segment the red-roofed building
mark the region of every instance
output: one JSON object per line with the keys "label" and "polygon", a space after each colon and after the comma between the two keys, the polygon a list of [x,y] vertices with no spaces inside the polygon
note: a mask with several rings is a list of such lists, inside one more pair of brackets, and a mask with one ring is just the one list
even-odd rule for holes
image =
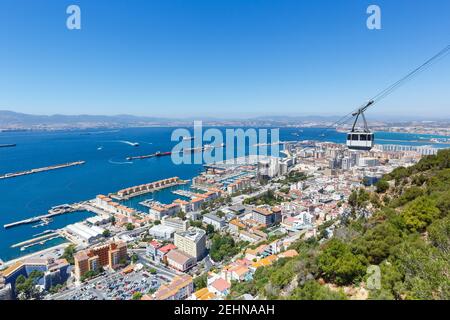
{"label": "red-roofed building", "polygon": [[172,250],[177,249],[177,247],[173,244],[168,244],[166,245],[161,247],[156,250],[156,256],[155,260],[162,261],[167,261],[166,258],[167,253],[168,253]]}
{"label": "red-roofed building", "polygon": [[209,285],[208,286],[208,290],[218,296],[225,297],[228,295],[231,287],[231,284],[222,278],[218,278]]}

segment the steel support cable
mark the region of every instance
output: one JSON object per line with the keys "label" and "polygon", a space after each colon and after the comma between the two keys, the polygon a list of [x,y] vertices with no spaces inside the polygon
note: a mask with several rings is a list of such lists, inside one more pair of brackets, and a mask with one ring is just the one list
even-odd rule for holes
{"label": "steel support cable", "polygon": [[329,129],[335,128],[335,126],[343,124],[347,122],[352,118],[353,118],[355,113],[359,113],[365,107],[364,111],[378,102],[391,94],[400,87],[409,81],[415,76],[429,68],[434,63],[446,57],[450,52],[450,44],[429,59],[396,82],[392,84],[380,92],[368,101],[372,101],[373,102],[369,105],[366,104],[351,112],[338,120],[331,125],[325,128],[322,134]]}

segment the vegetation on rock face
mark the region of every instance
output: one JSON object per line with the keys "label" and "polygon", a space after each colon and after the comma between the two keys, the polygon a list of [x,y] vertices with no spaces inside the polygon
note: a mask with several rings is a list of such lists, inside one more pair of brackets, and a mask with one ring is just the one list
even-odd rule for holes
{"label": "vegetation on rock face", "polygon": [[379,193],[385,193],[389,188],[389,184],[386,180],[382,179],[375,184],[376,188],[376,192]]}
{"label": "vegetation on rock face", "polygon": [[360,188],[360,189],[353,191],[350,195],[348,201],[349,205],[351,206],[354,211],[365,208],[367,205],[370,198],[368,193],[366,192],[364,188]]}
{"label": "vegetation on rock face", "polygon": [[366,258],[362,255],[353,254],[351,246],[339,240],[334,238],[327,242],[322,249],[317,259],[317,262],[320,273],[325,280],[340,285],[348,285],[361,280],[366,271]]}
{"label": "vegetation on rock face", "polygon": [[[311,239],[298,241],[290,247],[300,252],[298,256],[290,259],[281,259],[271,266],[257,269],[252,281],[240,283],[233,282],[230,297],[239,297],[243,292],[271,299],[346,299],[341,286],[364,286],[367,267],[371,265],[379,265],[381,273],[381,288],[369,290],[369,299],[450,299],[450,173],[450,150],[442,150],[435,156],[424,157],[419,163],[408,168],[398,168],[386,176],[376,186],[376,192],[382,195],[377,211],[369,218],[357,217],[346,223],[337,224],[333,237],[327,240]],[[369,193],[362,188],[353,192],[349,199],[349,203],[355,212],[373,202]]]}
{"label": "vegetation on rock face", "polygon": [[320,285],[317,281],[313,280],[308,280],[304,285],[300,286],[295,289],[289,299],[300,300],[346,300],[347,298],[345,294],[341,290],[337,291],[333,291],[326,287],[327,286]]}
{"label": "vegetation on rock face", "polygon": [[402,215],[405,221],[406,226],[412,231],[424,231],[427,226],[435,219],[439,217],[440,211],[435,205],[435,202],[428,197],[422,196],[410,202],[406,205],[403,211]]}

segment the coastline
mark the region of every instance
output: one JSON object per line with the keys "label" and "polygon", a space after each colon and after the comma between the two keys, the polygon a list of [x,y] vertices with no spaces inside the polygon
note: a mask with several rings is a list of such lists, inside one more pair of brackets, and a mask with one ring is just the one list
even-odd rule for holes
{"label": "coastline", "polygon": [[10,260],[4,261],[0,259],[0,270],[5,268],[17,262],[28,259],[31,259],[49,252],[59,249],[64,249],[71,244],[68,240],[64,243],[60,244],[40,250],[20,257],[15,258]]}
{"label": "coastline", "polygon": [[[170,135],[172,131],[170,127],[163,127],[167,130],[159,130],[153,129],[109,131],[95,137],[95,140],[108,140],[110,144],[94,141],[91,135],[84,135],[62,134],[58,142],[67,147],[67,150],[60,151],[63,155],[73,157],[73,153],[83,149],[87,156],[79,156],[87,160],[86,165],[75,174],[71,170],[53,171],[34,176],[24,177],[18,180],[13,179],[0,183],[0,189],[5,195],[6,202],[2,204],[1,211],[5,213],[1,218],[10,222],[5,212],[29,212],[26,207],[31,207],[36,211],[42,210],[33,203],[39,201],[44,211],[56,203],[73,203],[90,199],[98,194],[106,194],[120,190],[127,185],[139,185],[173,176],[179,176],[184,180],[195,177],[203,167],[191,165],[183,166],[176,166],[170,161],[170,157],[149,159],[142,161],[137,161],[127,166],[108,163],[109,155],[104,153],[109,151],[121,161],[134,152],[139,153],[151,152],[159,150],[170,150],[171,146]],[[37,150],[47,146],[60,150],[60,145],[53,143],[54,135],[42,135],[37,141],[34,134],[23,135],[18,134],[22,139],[34,143],[29,147],[21,142],[24,147],[13,150],[12,157],[20,157],[23,152],[34,152],[32,148],[36,145]],[[0,258],[9,261],[8,257],[15,259],[22,259],[10,248],[11,242],[15,243],[18,236],[3,229],[0,233],[0,241],[2,245]],[[325,138],[319,138],[316,134],[320,129],[306,129],[295,139],[299,141],[313,139],[320,141],[325,140],[335,142],[346,138],[343,134],[333,132]],[[280,128],[281,135],[280,140],[292,140],[292,133],[298,132],[299,128]],[[150,140],[152,144],[141,143],[141,147],[136,149],[115,140],[121,140],[125,139],[144,142]],[[52,229],[59,229],[76,221],[67,221],[61,217],[64,221],[54,222],[59,226],[51,226]],[[27,195],[27,201],[22,206],[17,204],[23,202],[23,193],[13,191],[18,188],[22,189],[26,186],[24,190]],[[23,229],[17,232],[29,239],[32,235],[29,229]],[[46,151],[42,158],[47,162],[49,156],[53,157],[60,156]],[[31,212],[29,216],[23,215],[19,216],[18,220],[26,219],[36,214]],[[114,176],[113,182],[101,183]],[[167,198],[165,195],[159,199],[163,204]],[[104,146],[103,150],[96,150],[100,144]],[[410,144],[408,140],[403,140],[403,144]],[[8,164],[9,160],[5,158],[3,163]],[[89,185],[90,189],[86,190],[85,186]],[[49,249],[45,248],[36,252]],[[74,140],[78,143],[73,145]]]}

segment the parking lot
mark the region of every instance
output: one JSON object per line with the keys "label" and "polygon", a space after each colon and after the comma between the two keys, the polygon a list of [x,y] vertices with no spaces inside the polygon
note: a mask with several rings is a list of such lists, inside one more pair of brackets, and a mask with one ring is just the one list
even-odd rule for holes
{"label": "parking lot", "polygon": [[72,300],[130,300],[135,292],[139,292],[145,294],[151,290],[153,291],[159,288],[166,280],[162,277],[157,275],[153,275],[146,271],[136,271],[126,275],[119,273],[111,274],[97,279],[82,286],[72,291],[65,299]]}

